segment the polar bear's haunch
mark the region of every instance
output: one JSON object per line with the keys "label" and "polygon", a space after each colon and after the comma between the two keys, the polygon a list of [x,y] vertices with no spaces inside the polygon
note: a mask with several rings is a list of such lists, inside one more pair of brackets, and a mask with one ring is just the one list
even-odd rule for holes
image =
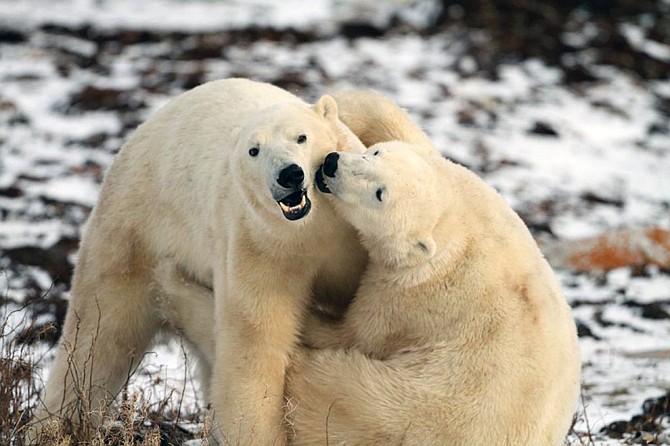
{"label": "polar bear's haunch", "polygon": [[296,356],[287,380],[287,396],[296,408],[292,413],[294,432],[292,444],[308,445],[326,442],[351,445],[386,444],[421,445],[426,444],[532,446],[560,446],[568,430],[577,401],[580,363],[575,326],[558,284],[524,224],[496,192],[467,169],[450,162],[426,146],[389,141],[372,146],[365,154],[328,155],[322,171],[321,188],[336,196],[335,209],[357,228],[370,255],[370,264],[343,322],[329,333],[325,328],[311,334],[310,344],[323,350],[306,350]]}
{"label": "polar bear's haunch", "polygon": [[211,392],[218,438],[234,444],[283,444],[286,440],[282,424],[285,369],[299,330],[300,322],[313,292],[323,298],[349,299],[353,294],[367,258],[352,228],[336,216],[324,196],[314,192],[313,176],[328,151],[364,150],[359,141],[339,120],[336,103],[326,95],[313,107],[275,86],[239,79],[210,82],[178,97],[138,128],[121,150],[109,172],[83,238],[74,275],[71,300],[58,352],[45,389],[44,407],[37,419],[44,422],[60,415],[76,422],[106,405],[141,358],[157,331],[165,326],[151,294],[153,267],[167,257],[196,281],[214,289],[216,304],[210,346],[201,348],[212,367]]}

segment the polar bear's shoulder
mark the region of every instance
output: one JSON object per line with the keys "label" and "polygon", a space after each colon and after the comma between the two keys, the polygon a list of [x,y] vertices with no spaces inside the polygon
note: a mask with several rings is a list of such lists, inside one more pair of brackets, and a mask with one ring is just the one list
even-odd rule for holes
{"label": "polar bear's shoulder", "polygon": [[389,98],[375,92],[367,90],[348,90],[350,91],[334,92],[333,96],[338,104],[341,119],[360,139],[367,146],[382,142],[395,141],[401,141],[412,144],[428,147],[432,147],[432,143],[424,131],[416,125],[406,111]]}

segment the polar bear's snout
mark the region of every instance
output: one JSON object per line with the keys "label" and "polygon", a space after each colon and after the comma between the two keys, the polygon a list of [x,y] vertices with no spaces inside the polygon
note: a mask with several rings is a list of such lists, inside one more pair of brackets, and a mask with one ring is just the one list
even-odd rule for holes
{"label": "polar bear's snout", "polygon": [[296,164],[292,164],[287,167],[281,170],[278,177],[277,182],[282,187],[289,189],[293,189],[297,188],[302,185],[304,178],[304,172],[302,168]]}
{"label": "polar bear's snout", "polygon": [[281,170],[276,180],[277,184],[291,192],[279,199],[277,201],[285,218],[292,221],[301,219],[307,215],[311,209],[311,201],[308,196],[306,188],[302,188],[305,177],[303,169],[296,164],[291,164]]}
{"label": "polar bear's snout", "polygon": [[340,156],[337,152],[331,152],[326,156],[323,167],[323,174],[331,178],[334,178]]}
{"label": "polar bear's snout", "polygon": [[332,192],[328,186],[325,181],[324,175],[330,178],[334,178],[337,167],[337,163],[340,156],[337,152],[330,152],[326,157],[323,164],[320,167],[316,173],[315,180],[316,186],[320,192],[330,194]]}

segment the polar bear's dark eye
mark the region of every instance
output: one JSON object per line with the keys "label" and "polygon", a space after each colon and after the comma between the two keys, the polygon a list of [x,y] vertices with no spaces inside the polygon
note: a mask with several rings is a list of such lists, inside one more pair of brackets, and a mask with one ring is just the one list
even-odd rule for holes
{"label": "polar bear's dark eye", "polygon": [[379,154],[379,150],[378,150],[374,152],[373,155],[373,156],[377,156]]}
{"label": "polar bear's dark eye", "polygon": [[382,202],[383,191],[382,188],[378,188],[376,192],[376,197],[378,200],[378,201]]}
{"label": "polar bear's dark eye", "polygon": [[307,141],[307,136],[304,134],[300,134],[297,138],[297,142],[298,144],[302,144]]}
{"label": "polar bear's dark eye", "polygon": [[257,156],[259,152],[259,148],[257,147],[253,147],[249,149],[249,155],[253,157]]}

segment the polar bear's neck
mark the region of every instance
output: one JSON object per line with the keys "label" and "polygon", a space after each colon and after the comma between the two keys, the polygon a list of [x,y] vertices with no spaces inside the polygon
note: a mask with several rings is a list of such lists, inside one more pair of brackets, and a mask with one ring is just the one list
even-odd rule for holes
{"label": "polar bear's neck", "polygon": [[[457,221],[445,213],[434,229],[435,240],[437,245],[436,253],[430,258],[409,266],[395,265],[383,260],[377,256],[371,256],[369,270],[374,272],[374,276],[380,278],[397,288],[410,288],[435,279],[438,276],[442,276],[455,265],[459,264],[466,255],[472,239],[465,230],[466,223]],[[456,227],[462,224],[464,229]]]}

